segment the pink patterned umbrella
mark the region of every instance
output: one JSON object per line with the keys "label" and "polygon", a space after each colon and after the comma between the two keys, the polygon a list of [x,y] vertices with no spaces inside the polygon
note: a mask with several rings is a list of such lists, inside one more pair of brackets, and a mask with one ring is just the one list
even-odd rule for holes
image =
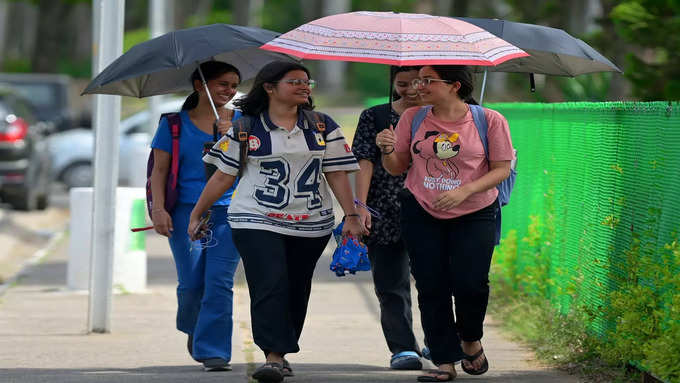
{"label": "pink patterned umbrella", "polygon": [[420,14],[361,11],[327,16],[302,25],[274,39],[261,47],[267,50],[284,53],[305,59],[352,61],[385,64],[401,66],[414,65],[467,65],[494,66],[512,59],[528,56],[525,52],[475,25],[457,19]]}

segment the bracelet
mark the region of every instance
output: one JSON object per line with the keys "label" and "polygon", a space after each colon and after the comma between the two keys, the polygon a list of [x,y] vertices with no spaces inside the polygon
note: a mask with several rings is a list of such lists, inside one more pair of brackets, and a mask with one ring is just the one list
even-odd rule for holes
{"label": "bracelet", "polygon": [[357,214],[346,214],[343,218],[343,219],[349,217],[358,217],[361,215]]}
{"label": "bracelet", "polygon": [[381,149],[381,153],[384,155],[388,155],[394,152],[395,150],[393,146],[392,149],[392,150],[388,152],[383,152]]}

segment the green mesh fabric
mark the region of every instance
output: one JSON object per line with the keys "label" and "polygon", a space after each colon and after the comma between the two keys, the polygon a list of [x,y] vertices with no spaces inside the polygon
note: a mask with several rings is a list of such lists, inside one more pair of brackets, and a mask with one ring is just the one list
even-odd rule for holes
{"label": "green mesh fabric", "polygon": [[[613,325],[600,313],[606,303],[606,294],[615,289],[630,272],[630,267],[645,267],[645,262],[660,262],[664,246],[677,238],[674,233],[680,232],[680,104],[664,102],[641,103],[614,102],[610,103],[562,103],[558,104],[514,103],[487,105],[503,114],[509,121],[513,143],[518,150],[517,179],[509,204],[503,208],[503,240],[494,257],[495,270],[508,274],[512,288],[544,296],[565,313],[575,302],[589,308],[596,314],[590,329],[600,335]],[[630,252],[633,236],[640,239],[640,252]]]}

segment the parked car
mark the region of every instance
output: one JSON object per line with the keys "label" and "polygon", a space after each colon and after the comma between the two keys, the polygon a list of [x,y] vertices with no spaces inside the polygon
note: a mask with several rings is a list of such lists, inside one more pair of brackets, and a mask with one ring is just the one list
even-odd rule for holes
{"label": "parked car", "polygon": [[71,81],[70,77],[66,75],[56,74],[48,74],[32,73],[28,74],[10,73],[0,73],[0,85],[8,86],[17,91],[27,99],[35,106],[37,117],[42,121],[51,122],[57,131],[64,131],[74,128],[74,119],[72,107],[70,103],[69,92]]}
{"label": "parked car", "polygon": [[[53,159],[53,179],[61,182],[67,187],[74,187],[91,186],[93,181],[93,155],[94,137],[92,129],[77,129],[58,133],[49,137],[49,146]],[[149,133],[150,114],[149,110],[143,110],[121,121],[120,130],[119,184],[124,185],[129,184],[132,178],[131,172],[135,166],[146,166],[146,162],[139,164],[139,158],[134,154],[139,152],[140,147],[148,150],[153,135]],[[179,111],[185,99],[181,98],[170,98],[163,101],[160,105],[160,113],[167,113]],[[240,97],[243,93],[237,93],[236,97]]]}
{"label": "parked car", "polygon": [[32,104],[10,88],[0,88],[0,199],[14,208],[24,210],[45,209],[48,205],[48,199],[50,188],[50,167],[51,161],[45,136],[55,129],[52,124],[40,120]]}

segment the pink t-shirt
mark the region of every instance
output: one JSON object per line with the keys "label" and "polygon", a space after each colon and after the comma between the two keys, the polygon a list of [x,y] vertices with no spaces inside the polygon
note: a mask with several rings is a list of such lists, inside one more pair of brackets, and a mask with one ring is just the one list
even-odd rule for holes
{"label": "pink t-shirt", "polygon": [[[453,218],[474,212],[491,204],[497,197],[498,191],[495,187],[483,192],[479,192],[471,195],[459,205],[449,210],[437,210],[433,208],[435,198],[442,192],[454,189],[479,178],[488,173],[489,169],[481,139],[477,130],[470,109],[460,120],[452,122],[440,120],[429,111],[416,133],[412,143],[411,136],[411,122],[420,107],[413,107],[403,112],[396,129],[397,142],[394,150],[401,153],[409,152],[413,163],[408,171],[405,185],[424,209],[434,217],[441,219]],[[488,126],[488,136],[489,161],[513,160],[514,156],[508,123],[504,117],[496,111],[484,108]]]}

